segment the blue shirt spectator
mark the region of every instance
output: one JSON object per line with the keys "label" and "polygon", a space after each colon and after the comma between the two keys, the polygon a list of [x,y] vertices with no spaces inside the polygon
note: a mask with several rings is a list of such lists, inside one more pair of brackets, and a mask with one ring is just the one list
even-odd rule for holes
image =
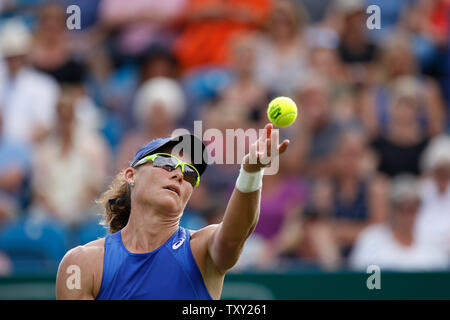
{"label": "blue shirt spectator", "polygon": [[[8,139],[0,134],[0,195],[9,198],[20,208],[25,207],[28,201],[27,184],[29,180],[31,172],[31,149],[25,144]],[[1,128],[2,117],[0,112],[0,130]]]}

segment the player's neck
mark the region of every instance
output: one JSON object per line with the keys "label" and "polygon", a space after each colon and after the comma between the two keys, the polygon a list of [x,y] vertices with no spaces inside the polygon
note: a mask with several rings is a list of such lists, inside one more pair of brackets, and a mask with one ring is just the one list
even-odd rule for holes
{"label": "player's neck", "polygon": [[121,232],[122,240],[125,246],[130,252],[139,253],[143,253],[152,251],[163,245],[178,228],[180,217],[174,216],[166,216],[158,214],[155,212],[146,212],[142,215],[142,211],[132,211],[128,222]]}

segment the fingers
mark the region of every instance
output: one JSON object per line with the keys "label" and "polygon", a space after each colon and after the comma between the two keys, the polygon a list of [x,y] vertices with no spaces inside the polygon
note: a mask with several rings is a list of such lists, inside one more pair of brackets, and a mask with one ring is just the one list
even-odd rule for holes
{"label": "fingers", "polygon": [[266,134],[262,134],[259,138],[256,143],[251,146],[251,150],[250,154],[256,157],[260,162],[265,164],[269,163],[272,156],[276,156],[285,152],[290,142],[288,139],[284,140],[281,144],[278,144],[279,138],[279,130],[273,130],[273,126],[271,123],[267,123],[264,128]]}
{"label": "fingers", "polygon": [[270,133],[262,142],[260,138],[260,141],[258,143],[258,151],[267,154],[268,158],[275,154],[274,153],[278,151],[279,154],[284,152],[286,150],[289,143],[289,140],[285,140],[281,143],[283,144],[278,145],[279,137],[279,130],[273,130],[273,126],[272,124],[268,124],[265,126],[265,130],[269,130],[266,132]]}
{"label": "fingers", "polygon": [[250,146],[249,159],[250,163],[253,164],[257,163],[258,155],[258,148],[257,144],[253,144]]}
{"label": "fingers", "polygon": [[[277,130],[271,130],[271,136],[266,140],[267,142],[266,150],[269,157],[274,153],[277,151],[277,147],[279,139],[279,131]],[[273,147],[273,151],[272,149]]]}
{"label": "fingers", "polygon": [[273,124],[269,123],[267,123],[263,129],[266,134],[264,135],[262,134],[259,139],[260,142],[264,142],[265,140],[270,138],[271,134],[272,134]]}
{"label": "fingers", "polygon": [[267,133],[266,138],[269,139],[270,139],[272,132],[273,128],[273,124],[269,123],[267,124],[266,124],[265,128]]}
{"label": "fingers", "polygon": [[278,150],[279,154],[280,154],[284,153],[287,149],[288,146],[290,142],[287,138],[286,140],[285,140],[278,146]]}
{"label": "fingers", "polygon": [[271,123],[267,123],[269,124],[266,124],[263,130],[263,134],[260,134],[260,136],[258,140],[256,142],[257,146],[257,150],[258,152],[265,151],[265,148],[267,143],[267,139],[270,139],[270,137],[272,133],[273,126]]}

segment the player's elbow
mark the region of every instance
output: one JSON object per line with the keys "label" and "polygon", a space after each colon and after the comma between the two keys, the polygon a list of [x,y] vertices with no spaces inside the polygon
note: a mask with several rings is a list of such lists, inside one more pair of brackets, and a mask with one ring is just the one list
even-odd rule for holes
{"label": "player's elbow", "polygon": [[237,262],[241,254],[243,249],[244,243],[243,241],[231,241],[225,242],[219,244],[212,249],[210,253],[212,259],[214,263],[218,270],[224,273],[228,270],[232,268]]}

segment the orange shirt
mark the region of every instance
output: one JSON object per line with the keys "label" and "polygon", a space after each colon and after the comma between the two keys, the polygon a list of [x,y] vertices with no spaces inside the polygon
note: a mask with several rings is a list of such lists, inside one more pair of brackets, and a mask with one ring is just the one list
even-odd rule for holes
{"label": "orange shirt", "polygon": [[[264,24],[270,14],[271,4],[272,0],[189,0],[182,19],[184,25],[179,36],[174,43],[174,52],[180,61],[183,71],[202,65],[209,64],[215,64],[224,65],[228,60],[230,39],[236,34],[256,29]],[[220,12],[220,15],[213,17],[206,17],[203,13],[203,16],[192,20],[192,16],[201,11],[205,12],[205,10]],[[242,19],[235,18],[242,10],[246,18]]]}

